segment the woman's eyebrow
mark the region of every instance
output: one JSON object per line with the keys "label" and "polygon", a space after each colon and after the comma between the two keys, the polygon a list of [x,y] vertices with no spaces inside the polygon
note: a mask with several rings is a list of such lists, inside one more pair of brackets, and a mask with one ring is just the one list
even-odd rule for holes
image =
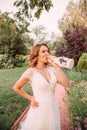
{"label": "woman's eyebrow", "polygon": [[49,52],[49,50],[41,50],[42,52],[45,51]]}
{"label": "woman's eyebrow", "polygon": [[48,49],[44,49],[42,50],[48,51]]}

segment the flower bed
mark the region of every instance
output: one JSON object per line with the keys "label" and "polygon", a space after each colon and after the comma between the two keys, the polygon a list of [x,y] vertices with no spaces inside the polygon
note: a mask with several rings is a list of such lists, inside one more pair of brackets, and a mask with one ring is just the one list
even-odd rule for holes
{"label": "flower bed", "polygon": [[70,91],[68,95],[69,99],[69,109],[71,117],[72,122],[74,126],[74,130],[87,130],[87,81],[82,81],[77,85],[78,84],[74,84],[74,85],[70,87]]}

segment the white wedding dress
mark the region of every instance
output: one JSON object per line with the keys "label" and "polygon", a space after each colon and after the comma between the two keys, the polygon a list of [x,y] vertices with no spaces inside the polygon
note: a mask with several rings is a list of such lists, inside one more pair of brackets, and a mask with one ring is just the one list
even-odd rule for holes
{"label": "white wedding dress", "polygon": [[22,122],[21,130],[61,130],[60,126],[60,122],[59,111],[58,105],[54,94],[55,94],[55,87],[57,83],[56,77],[55,75],[52,67],[48,67],[47,69],[48,69],[50,76],[50,82],[47,81],[44,76],[43,76],[34,68],[30,68],[25,71],[21,77],[21,78],[25,77],[29,78],[32,82],[31,84],[34,96],[36,100],[39,104],[39,106],[35,108],[32,108],[32,105],[29,110],[26,118],[24,122],[23,124]]}

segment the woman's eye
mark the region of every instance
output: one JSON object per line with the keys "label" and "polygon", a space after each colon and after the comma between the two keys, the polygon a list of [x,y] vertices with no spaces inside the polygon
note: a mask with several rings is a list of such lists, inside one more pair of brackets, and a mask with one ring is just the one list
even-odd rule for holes
{"label": "woman's eye", "polygon": [[43,50],[42,53],[45,53],[47,51]]}
{"label": "woman's eye", "polygon": [[43,50],[42,53],[48,52],[49,54],[49,50]]}

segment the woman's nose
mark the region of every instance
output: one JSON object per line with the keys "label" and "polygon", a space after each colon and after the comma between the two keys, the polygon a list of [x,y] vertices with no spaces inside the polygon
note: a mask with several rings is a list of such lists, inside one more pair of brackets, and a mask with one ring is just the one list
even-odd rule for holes
{"label": "woman's nose", "polygon": [[49,52],[46,52],[46,56],[50,55],[49,54]]}

